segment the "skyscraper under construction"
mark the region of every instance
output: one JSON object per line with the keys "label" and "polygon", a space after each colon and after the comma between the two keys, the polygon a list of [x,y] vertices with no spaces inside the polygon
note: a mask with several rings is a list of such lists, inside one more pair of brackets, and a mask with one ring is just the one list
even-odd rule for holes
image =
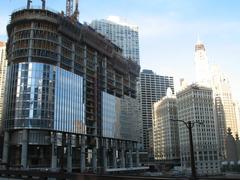
{"label": "skyscraper under construction", "polygon": [[106,171],[118,170],[118,168],[132,168],[139,165],[137,143],[137,120],[135,116],[136,92],[136,79],[139,74],[140,66],[135,62],[125,60],[121,54],[122,50],[90,27],[77,21],[76,10],[71,16],[46,10],[44,0],[42,9],[31,9],[29,2],[27,8],[12,13],[10,23],[7,27],[8,35],[7,52],[8,62],[7,81],[5,99],[5,108],[3,114],[4,144],[2,162],[21,165],[25,168],[43,167],[52,169],[65,168],[70,172],[74,169],[84,172],[87,168],[96,173],[98,169]]}

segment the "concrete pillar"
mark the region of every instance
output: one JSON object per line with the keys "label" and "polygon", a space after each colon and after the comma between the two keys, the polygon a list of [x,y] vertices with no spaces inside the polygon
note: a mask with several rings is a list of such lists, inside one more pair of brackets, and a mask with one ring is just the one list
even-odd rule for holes
{"label": "concrete pillar", "polygon": [[122,148],[121,149],[120,159],[121,157],[121,168],[125,168],[125,145],[123,142],[121,145]]}
{"label": "concrete pillar", "polygon": [[103,167],[105,172],[108,167],[108,158],[107,151],[105,145],[103,147]]}
{"label": "concrete pillar", "polygon": [[8,163],[8,159],[9,149],[9,139],[10,141],[9,136],[9,132],[5,131],[4,134],[4,142],[3,147],[2,162],[4,163]]}
{"label": "concrete pillar", "polygon": [[113,168],[117,168],[117,164],[116,153],[116,148],[114,146],[113,151]]}
{"label": "concrete pillar", "polygon": [[75,52],[75,45],[73,42],[72,47],[72,57],[71,56],[72,62],[72,66],[71,64],[72,68],[71,71],[74,72],[74,67],[75,57],[75,53],[74,54],[73,52]]}
{"label": "concrete pillar", "polygon": [[52,149],[51,163],[51,167],[52,171],[56,171],[57,167],[57,152],[56,139],[56,135],[54,132],[51,137]]}
{"label": "concrete pillar", "polygon": [[130,144],[129,153],[129,164],[130,168],[133,167],[133,159],[132,148],[132,144]]}
{"label": "concrete pillar", "polygon": [[81,173],[85,172],[86,165],[85,164],[85,138],[83,135],[81,138],[81,157],[80,161]]}
{"label": "concrete pillar", "polygon": [[24,129],[26,130],[21,131],[23,132],[22,137],[22,144],[21,159],[21,164],[23,168],[27,168],[27,162],[28,146],[28,130]]}
{"label": "concrete pillar", "polygon": [[33,41],[34,29],[33,31],[34,27],[34,23],[32,21],[31,26],[30,37],[29,41],[28,56],[28,62],[31,62],[32,58],[32,53],[33,45]]}
{"label": "concrete pillar", "polygon": [[136,150],[136,167],[139,167],[140,163],[139,156],[139,152],[138,145],[137,143]]}
{"label": "concrete pillar", "polygon": [[60,36],[58,36],[58,44],[59,44],[57,48],[58,55],[57,56],[57,66],[60,66],[61,58],[61,51],[62,37]]}
{"label": "concrete pillar", "polygon": [[68,135],[68,139],[66,140],[68,140],[67,145],[67,172],[72,172],[72,136],[70,135]]}
{"label": "concrete pillar", "polygon": [[57,146],[54,144],[52,144],[52,152],[51,163],[51,167],[52,171],[56,171],[57,167],[57,151],[56,153],[57,149]]}
{"label": "concrete pillar", "polygon": [[97,171],[97,148],[95,147],[93,147],[92,152],[92,164],[93,172],[96,173]]}

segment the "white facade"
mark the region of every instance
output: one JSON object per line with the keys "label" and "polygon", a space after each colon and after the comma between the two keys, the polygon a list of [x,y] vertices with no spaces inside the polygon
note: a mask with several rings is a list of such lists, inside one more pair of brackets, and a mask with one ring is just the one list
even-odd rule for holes
{"label": "white facade", "polygon": [[212,66],[210,70],[208,60],[205,47],[203,43],[198,40],[195,46],[195,62],[196,82],[201,85],[211,87],[213,91],[214,105],[214,114],[216,130],[216,135],[219,147],[220,157],[223,161],[226,157],[226,150],[225,143],[227,132],[227,128],[231,128],[234,136],[238,132],[237,123],[237,119],[236,115],[234,102],[232,96],[229,80],[227,76],[222,72],[218,66]]}
{"label": "white facade", "polygon": [[142,142],[144,150],[148,150],[149,146],[149,142],[148,129],[153,127],[152,126],[152,111],[153,103],[157,102],[159,100],[166,95],[167,89],[170,87],[173,93],[174,92],[174,88],[173,77],[165,76],[161,76],[156,74],[151,70],[143,70],[140,74],[140,99],[142,115],[142,119],[143,137],[143,142]]}
{"label": "white facade", "polygon": [[[218,151],[216,135],[214,119],[213,110],[213,99],[212,90],[206,87],[194,85],[190,85],[185,89],[177,93],[177,99],[178,119],[187,122],[189,121],[194,122],[200,122],[204,124],[202,125],[197,123],[193,126],[192,131],[193,143],[195,158],[195,163],[197,170],[197,174],[215,174],[219,173],[220,169],[219,165],[219,151]],[[184,123],[179,122],[179,128],[180,150],[180,156],[182,169],[189,169],[191,166],[190,160],[189,139],[189,133],[187,128]]]}
{"label": "white facade", "polygon": [[90,26],[113,42],[115,44],[120,47],[123,51],[123,56],[136,62],[140,65],[139,50],[139,41],[138,28],[136,25],[132,25],[120,19],[119,17],[112,16],[105,20],[106,19],[99,20],[95,20],[91,22]]}
{"label": "white facade", "polygon": [[205,47],[203,43],[199,40],[198,40],[195,46],[195,80],[197,83],[205,86],[209,86],[209,83],[208,85],[210,78],[209,67],[207,55]]}
{"label": "white facade", "polygon": [[235,105],[232,96],[229,80],[227,76],[222,72],[218,66],[213,66],[211,70],[212,81],[211,82],[213,91],[214,99],[215,97],[216,120],[218,137],[219,145],[221,151],[222,159],[224,159],[226,155],[225,144],[225,140],[227,133],[227,129],[230,128],[234,137],[238,132],[237,123],[237,119]]}
{"label": "white facade", "polygon": [[6,43],[0,41],[0,122],[2,119],[2,112],[4,100],[5,83],[6,79],[7,62],[6,57]]}
{"label": "white facade", "polygon": [[154,158],[157,160],[175,160],[180,158],[179,153],[179,142],[178,127],[178,123],[175,121],[171,121],[173,120],[177,120],[177,110],[176,101],[176,97],[177,96],[168,94],[168,95],[164,97],[160,100],[158,102],[154,103],[153,110],[153,134],[154,154]]}
{"label": "white facade", "polygon": [[235,109],[237,122],[238,136],[240,135],[240,103],[239,102],[235,102]]}

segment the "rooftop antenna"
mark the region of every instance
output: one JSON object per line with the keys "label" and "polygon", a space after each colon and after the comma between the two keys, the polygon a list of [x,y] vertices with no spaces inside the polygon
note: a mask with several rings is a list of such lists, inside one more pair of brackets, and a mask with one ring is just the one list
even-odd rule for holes
{"label": "rooftop antenna", "polygon": [[46,2],[46,0],[42,0],[42,9],[45,10]]}
{"label": "rooftop antenna", "polygon": [[28,0],[27,3],[27,9],[30,9],[30,6],[32,2],[32,0]]}

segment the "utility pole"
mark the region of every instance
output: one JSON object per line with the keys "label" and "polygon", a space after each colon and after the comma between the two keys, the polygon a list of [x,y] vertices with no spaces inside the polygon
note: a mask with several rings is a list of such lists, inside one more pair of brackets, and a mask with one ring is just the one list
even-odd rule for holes
{"label": "utility pole", "polygon": [[202,122],[194,121],[193,122],[191,121],[186,122],[182,120],[169,119],[172,121],[178,121],[184,123],[188,130],[189,134],[190,151],[191,165],[192,179],[196,180],[195,179],[197,178],[196,171],[195,163],[194,152],[193,142],[192,133],[192,128],[193,128],[195,123],[202,124],[200,125],[204,124]]}
{"label": "utility pole", "polygon": [[188,128],[189,133],[190,149],[191,164],[192,176],[193,179],[196,179],[196,171],[195,162],[194,151],[193,146],[192,131],[192,127],[194,126],[194,122],[193,125],[190,120],[189,122],[188,120],[187,125],[185,124],[187,128]]}

